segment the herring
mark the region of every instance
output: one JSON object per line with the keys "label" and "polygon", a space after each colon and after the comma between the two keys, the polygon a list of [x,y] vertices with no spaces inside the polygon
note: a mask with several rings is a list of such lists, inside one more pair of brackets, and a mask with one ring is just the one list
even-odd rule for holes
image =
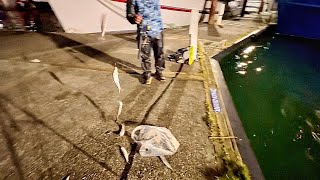
{"label": "herring", "polygon": [[119,91],[119,94],[121,92],[121,88],[120,84],[119,75],[118,68],[115,66],[113,73],[113,80],[117,87]]}
{"label": "herring", "polygon": [[119,132],[120,137],[124,135],[125,133],[125,125],[123,124],[121,124],[121,128],[120,133]]}
{"label": "herring", "polygon": [[29,61],[32,63],[40,63],[42,61],[38,59],[34,59]]}
{"label": "herring", "polygon": [[119,106],[117,115],[116,119],[117,121],[122,111],[122,108],[123,104],[120,100],[119,102]]}
{"label": "herring", "polygon": [[120,148],[123,155],[127,163],[129,163],[129,157],[128,153],[124,147],[122,147]]}

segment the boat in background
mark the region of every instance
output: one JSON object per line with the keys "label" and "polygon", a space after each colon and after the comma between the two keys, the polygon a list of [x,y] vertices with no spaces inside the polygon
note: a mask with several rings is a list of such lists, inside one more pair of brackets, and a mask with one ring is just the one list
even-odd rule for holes
{"label": "boat in background", "polygon": [[[41,21],[39,21],[38,26],[41,31],[55,32],[80,33],[101,33],[103,34],[113,32],[131,32],[136,30],[136,26],[129,23],[126,18],[126,0],[43,0],[32,0],[36,6],[36,11],[39,11]],[[173,28],[190,25],[191,19],[191,11],[198,12],[197,17],[193,21],[198,18],[200,22],[208,22],[211,5],[211,0],[160,0],[161,6],[161,13],[165,28]],[[261,7],[265,7],[263,2],[268,1],[275,1],[273,0],[262,0],[258,1],[252,0],[227,0],[218,2],[216,12],[219,12],[216,15],[217,24],[221,24],[222,16],[225,18],[231,18],[237,16],[239,16],[242,11],[258,13]],[[16,5],[19,1],[26,1],[24,0],[0,0],[0,3],[4,4],[8,15],[8,19],[6,23],[8,27],[5,29],[14,30],[22,30],[26,29],[21,23],[21,14]],[[246,2],[245,8],[243,8],[244,2]]]}
{"label": "boat in background", "polygon": [[[66,33],[82,33],[111,32],[117,31],[115,32],[131,31],[136,29],[136,26],[129,23],[126,18],[126,0],[90,0],[92,1],[84,0],[47,0]],[[203,10],[204,0],[187,0],[187,4],[185,0],[161,0],[161,11],[164,24],[165,27],[172,27],[185,26],[190,24],[191,10],[194,9],[199,10]],[[199,12],[199,18],[201,15]]]}
{"label": "boat in background", "polygon": [[320,40],[320,26],[319,22],[320,16],[320,0],[279,0],[278,4],[278,32],[281,34],[289,35],[307,38],[316,39]]}

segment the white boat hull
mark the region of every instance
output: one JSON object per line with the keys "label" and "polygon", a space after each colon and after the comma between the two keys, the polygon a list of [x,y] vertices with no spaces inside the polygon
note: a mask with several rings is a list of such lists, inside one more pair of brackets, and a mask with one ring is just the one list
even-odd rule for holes
{"label": "white boat hull", "polygon": [[[53,10],[64,30],[68,33],[89,33],[121,31],[126,31],[135,30],[136,26],[129,23],[126,19],[126,5],[125,0],[48,0]],[[185,26],[190,24],[191,10],[192,9],[202,10],[204,4],[204,0],[188,0],[186,4],[186,0],[161,0],[161,13],[165,27],[180,26]]]}

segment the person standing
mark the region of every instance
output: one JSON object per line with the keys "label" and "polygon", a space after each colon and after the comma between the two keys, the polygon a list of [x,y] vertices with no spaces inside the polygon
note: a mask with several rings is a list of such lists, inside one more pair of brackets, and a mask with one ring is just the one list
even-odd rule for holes
{"label": "person standing", "polygon": [[128,21],[132,24],[137,24],[137,38],[139,46],[139,58],[141,58],[141,65],[144,72],[142,75],[145,84],[151,84],[152,77],[151,76],[151,61],[150,57],[151,53],[151,49],[153,49],[154,56],[155,60],[155,70],[156,68],[155,77],[162,82],[165,78],[162,73],[165,68],[165,62],[163,48],[163,24],[161,16],[160,7],[160,0],[127,0],[127,8],[126,15]]}
{"label": "person standing", "polygon": [[27,30],[35,31],[36,30],[39,28],[40,21],[39,17],[39,13],[38,13],[35,5],[33,1],[34,0],[17,0],[16,5],[17,3],[18,10],[23,14],[21,15],[24,21],[24,25]]}

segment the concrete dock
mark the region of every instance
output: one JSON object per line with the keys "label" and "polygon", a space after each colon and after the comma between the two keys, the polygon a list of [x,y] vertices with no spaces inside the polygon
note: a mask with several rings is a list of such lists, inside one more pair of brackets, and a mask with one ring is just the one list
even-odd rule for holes
{"label": "concrete dock", "polygon": [[[220,175],[219,153],[215,148],[215,140],[209,139],[210,131],[207,124],[206,91],[204,87],[205,80],[198,60],[191,66],[167,61],[164,74],[168,78],[164,83],[154,79],[150,86],[142,84],[139,80],[142,71],[137,55],[137,47],[134,34],[108,34],[102,39],[100,34],[83,35],[60,33],[13,32],[0,32],[0,144],[0,178],[5,179],[61,179],[69,175],[71,179],[214,179]],[[165,166],[158,157],[141,157],[131,139],[130,134],[134,127],[144,124],[167,127],[179,141],[180,145],[177,153],[166,158],[174,170],[172,171]],[[248,34],[267,25],[247,18],[236,20],[226,20],[224,28],[207,27],[206,23],[199,26],[199,40],[203,45],[208,57],[212,56]],[[188,28],[165,29],[165,52],[169,53],[189,45]],[[115,64],[119,69],[119,76],[123,91],[119,93],[113,81],[112,74]],[[125,162],[120,150],[120,146],[126,148],[129,153],[130,164]],[[118,136],[119,124],[126,124],[126,134],[123,138]],[[118,100],[123,102],[123,111],[117,121]]]}

